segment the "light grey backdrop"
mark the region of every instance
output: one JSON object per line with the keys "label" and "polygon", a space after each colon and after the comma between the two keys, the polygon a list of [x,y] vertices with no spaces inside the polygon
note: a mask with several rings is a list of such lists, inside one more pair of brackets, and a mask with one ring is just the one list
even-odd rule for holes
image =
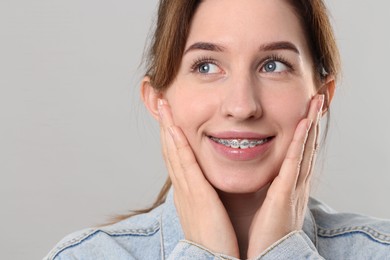
{"label": "light grey backdrop", "polygon": [[[41,259],[65,234],[89,226],[104,223],[110,215],[145,206],[153,200],[165,178],[160,152],[157,126],[146,113],[139,99],[139,81],[143,72],[137,69],[155,9],[156,0],[151,1],[55,0],[1,0],[0,5],[0,247],[0,259]],[[328,0],[343,58],[344,76],[339,86],[333,107],[330,133],[323,171],[314,188],[314,194],[338,210],[359,212],[390,219],[390,210],[388,206],[390,174],[390,119],[389,85],[390,34],[386,25],[390,23],[389,1]]]}

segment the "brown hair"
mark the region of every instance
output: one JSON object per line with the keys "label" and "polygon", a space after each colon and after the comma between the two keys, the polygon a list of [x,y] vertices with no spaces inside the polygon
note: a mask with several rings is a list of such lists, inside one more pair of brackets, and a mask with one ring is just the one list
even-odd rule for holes
{"label": "brown hair", "polygon": [[[151,84],[157,91],[163,91],[170,85],[177,75],[188,36],[192,17],[202,0],[160,0],[157,17],[157,22],[148,54],[145,61],[146,69],[146,76],[150,77]],[[306,35],[316,73],[316,79],[323,82],[328,75],[336,79],[340,71],[340,58],[333,31],[328,15],[328,11],[322,0],[286,0],[292,7],[300,21]],[[128,215],[124,215],[116,218],[117,221],[131,216],[136,214],[147,213],[164,202],[171,185],[169,177],[165,183],[156,200],[150,208],[136,211]]]}

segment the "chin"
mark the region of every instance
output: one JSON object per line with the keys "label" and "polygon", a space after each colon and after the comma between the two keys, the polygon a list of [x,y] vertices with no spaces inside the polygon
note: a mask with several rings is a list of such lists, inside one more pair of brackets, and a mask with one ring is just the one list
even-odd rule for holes
{"label": "chin", "polygon": [[254,174],[234,173],[234,175],[227,177],[226,175],[222,176],[206,176],[211,185],[217,190],[225,193],[236,194],[240,194],[255,193],[265,189],[265,187],[268,187],[275,177],[274,174],[267,177],[263,175],[257,176],[252,176]]}

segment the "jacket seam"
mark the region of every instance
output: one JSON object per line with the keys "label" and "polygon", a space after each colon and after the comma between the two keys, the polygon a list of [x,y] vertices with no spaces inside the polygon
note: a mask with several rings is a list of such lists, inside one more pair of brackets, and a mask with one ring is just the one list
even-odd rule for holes
{"label": "jacket seam", "polygon": [[154,234],[158,231],[160,227],[159,227],[158,223],[147,229],[123,229],[111,231],[108,231],[100,229],[93,229],[89,230],[70,240],[63,243],[57,247],[55,249],[49,256],[48,259],[53,259],[56,257],[62,252],[68,249],[79,245],[83,242],[93,237],[99,233],[104,233],[108,235],[113,237],[130,236],[149,236]]}
{"label": "jacket seam", "polygon": [[191,241],[184,239],[183,239],[178,242],[186,243],[186,244],[194,246],[204,251],[205,251],[214,257],[218,258],[216,259],[227,260],[233,260],[237,258],[232,258],[226,255],[222,254],[215,253],[211,251],[203,246]]}
{"label": "jacket seam", "polygon": [[360,226],[346,227],[335,229],[327,229],[317,226],[317,231],[319,236],[321,237],[328,238],[347,235],[349,234],[358,233],[363,234],[367,236],[373,240],[380,243],[389,245],[390,243],[390,235],[384,234],[370,227],[366,226]]}
{"label": "jacket seam", "polygon": [[315,249],[316,248],[318,248],[318,227],[315,219],[313,214],[312,213],[310,209],[309,211],[313,224],[314,240]]}
{"label": "jacket seam", "polygon": [[164,238],[163,240],[164,236],[163,221],[162,217],[163,219],[163,214],[161,214],[160,217],[159,221],[160,231],[160,236],[161,252],[160,250],[161,255],[161,259],[164,260],[165,260],[165,251]]}
{"label": "jacket seam", "polygon": [[289,233],[277,241],[275,242],[270,246],[263,252],[261,254],[258,258],[255,259],[260,259],[268,254],[274,249],[277,247],[283,242],[293,236],[300,233],[301,231],[296,230]]}

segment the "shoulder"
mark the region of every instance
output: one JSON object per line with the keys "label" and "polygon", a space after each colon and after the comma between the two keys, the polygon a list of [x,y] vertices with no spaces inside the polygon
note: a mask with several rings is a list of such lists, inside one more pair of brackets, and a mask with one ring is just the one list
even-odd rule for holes
{"label": "shoulder", "polygon": [[[68,235],[57,244],[46,257],[45,259],[97,259],[113,259],[138,259],[140,256],[144,258],[149,257],[153,258],[154,254],[159,255],[159,240],[160,222],[159,218],[161,214],[161,207],[155,209],[149,213],[137,215],[111,225],[98,228],[91,228],[82,230]],[[147,243],[155,251],[148,251],[146,255],[144,250],[142,250]]]}
{"label": "shoulder", "polygon": [[337,212],[326,205],[314,199],[311,199],[309,205],[310,212],[315,222],[317,238],[317,248],[321,254],[326,255],[330,258],[338,257],[341,259],[347,257],[348,259],[353,256],[358,257],[364,256],[363,259],[373,259],[373,256],[377,257],[384,256],[388,257],[390,254],[390,220],[386,220],[352,213],[341,213]]}

